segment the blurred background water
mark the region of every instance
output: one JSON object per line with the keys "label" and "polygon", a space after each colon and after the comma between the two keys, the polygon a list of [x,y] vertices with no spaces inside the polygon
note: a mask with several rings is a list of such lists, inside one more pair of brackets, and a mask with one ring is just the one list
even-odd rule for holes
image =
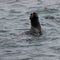
{"label": "blurred background water", "polygon": [[[0,60],[60,60],[60,0],[0,0]],[[30,24],[29,17],[32,12],[37,12],[39,16],[39,20],[41,24],[43,35],[39,37],[40,36],[34,36],[25,34],[26,31],[29,31],[30,27]],[[52,16],[55,18],[53,19],[45,19],[46,16]]]}

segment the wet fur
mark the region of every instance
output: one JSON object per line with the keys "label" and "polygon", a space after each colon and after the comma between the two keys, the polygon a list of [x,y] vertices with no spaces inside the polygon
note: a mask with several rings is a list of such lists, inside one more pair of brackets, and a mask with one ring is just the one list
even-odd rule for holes
{"label": "wet fur", "polygon": [[38,33],[41,35],[42,34],[41,30],[41,26],[39,22],[39,18],[37,14],[38,13],[33,12],[30,16],[31,28],[31,32]]}

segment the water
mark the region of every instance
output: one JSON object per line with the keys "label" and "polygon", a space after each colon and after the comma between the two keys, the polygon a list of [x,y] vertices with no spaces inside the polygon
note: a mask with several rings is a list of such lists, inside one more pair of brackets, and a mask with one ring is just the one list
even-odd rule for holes
{"label": "water", "polygon": [[[58,0],[0,0],[0,60],[60,60],[60,1]],[[30,24],[29,17],[32,12],[34,12],[34,11],[38,13],[39,17],[39,20],[41,24],[43,35],[41,36],[36,36],[25,34],[26,31],[29,31],[30,27]],[[56,19],[45,19],[46,16],[52,16]]]}

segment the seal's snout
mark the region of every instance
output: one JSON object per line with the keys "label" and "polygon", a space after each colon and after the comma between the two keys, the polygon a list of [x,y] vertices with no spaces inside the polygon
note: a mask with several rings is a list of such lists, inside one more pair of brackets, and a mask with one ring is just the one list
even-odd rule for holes
{"label": "seal's snout", "polygon": [[39,22],[39,18],[37,13],[33,12],[33,14],[32,12],[30,16],[31,26],[31,32],[39,33],[42,34],[41,30],[41,26]]}

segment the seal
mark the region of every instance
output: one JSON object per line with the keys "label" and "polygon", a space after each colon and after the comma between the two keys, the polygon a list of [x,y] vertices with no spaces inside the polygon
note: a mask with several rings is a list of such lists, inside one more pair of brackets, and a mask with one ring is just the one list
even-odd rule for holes
{"label": "seal", "polygon": [[37,13],[35,12],[34,12],[30,14],[30,17],[31,27],[30,31],[33,33],[40,33],[38,34],[42,35],[41,28],[41,26],[39,22],[39,18]]}

